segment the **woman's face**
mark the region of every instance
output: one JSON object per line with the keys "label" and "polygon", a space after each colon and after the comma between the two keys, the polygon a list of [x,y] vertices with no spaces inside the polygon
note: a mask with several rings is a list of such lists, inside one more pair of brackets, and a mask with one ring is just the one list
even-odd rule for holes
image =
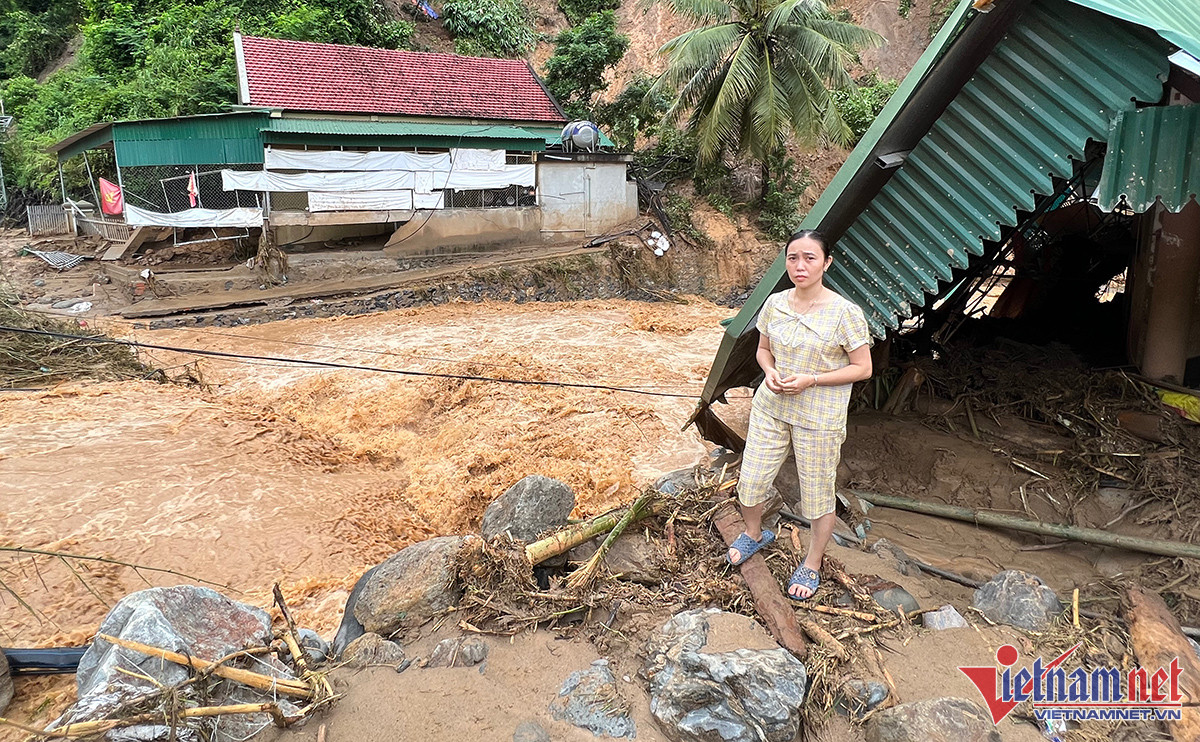
{"label": "woman's face", "polygon": [[817,241],[807,236],[793,241],[788,246],[786,252],[786,266],[789,277],[798,288],[806,289],[820,284],[824,274],[832,262],[832,258],[826,258],[823,250]]}

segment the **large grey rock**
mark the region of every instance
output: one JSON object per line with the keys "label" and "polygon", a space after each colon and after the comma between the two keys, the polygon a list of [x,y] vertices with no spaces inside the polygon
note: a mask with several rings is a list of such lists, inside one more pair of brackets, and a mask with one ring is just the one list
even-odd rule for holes
{"label": "large grey rock", "polygon": [[608,660],[601,659],[593,662],[588,669],[572,673],[563,684],[556,699],[551,703],[549,709],[553,717],[592,732],[594,736],[636,738],[635,722],[629,714],[627,703],[618,690],[615,678],[608,667]]}
{"label": "large grey rock", "polygon": [[896,613],[902,609],[906,614],[919,610],[920,606],[914,597],[904,588],[898,586],[894,586],[878,590],[872,593],[873,599],[881,606],[891,612]]}
{"label": "large grey rock", "polygon": [[481,533],[486,540],[507,532],[514,539],[527,542],[532,541],[545,531],[565,525],[575,504],[575,495],[569,486],[560,481],[540,475],[531,475],[517,482],[488,506],[484,513],[481,524]]}
{"label": "large grey rock", "polygon": [[314,629],[300,628],[297,632],[299,639],[299,643],[306,655],[306,659],[312,664],[318,665],[330,660],[331,647]]}
{"label": "large grey rock", "polygon": [[362,575],[356,583],[347,599],[342,619],[332,645],[333,658],[341,657],[347,646],[353,641],[365,633],[365,629],[354,615],[354,609],[363,590],[370,581],[378,567],[377,566],[370,569]]}
{"label": "large grey rock", "polygon": [[541,725],[534,721],[524,721],[516,729],[513,736],[513,742],[551,742],[551,737]]}
{"label": "large grey rock", "polygon": [[405,661],[405,652],[401,646],[374,633],[366,633],[349,643],[341,657],[346,666],[356,669],[361,669],[372,666],[397,666]]}
{"label": "large grey rock", "polygon": [[[191,585],[165,588],[152,588],[126,596],[108,613],[97,632],[207,660],[216,660],[238,651],[269,644],[272,634],[269,616],[259,608],[238,603],[210,589]],[[177,686],[189,677],[189,671],[182,666],[118,647],[102,639],[95,639],[82,658],[76,675],[78,699],[53,725],[100,719],[125,701],[153,690],[158,685]],[[214,720],[190,720],[181,731],[181,740],[207,724],[206,732],[216,740],[242,739],[272,721],[266,713],[224,718],[213,733]],[[210,684],[204,703],[215,705],[261,702],[272,698],[227,680]],[[118,734],[130,739],[166,739],[165,728],[150,724],[124,729]],[[293,677],[288,669],[272,657],[253,659],[252,670],[282,678]],[[280,701],[284,715],[299,715],[298,709],[286,701]],[[155,684],[118,671],[117,667],[154,678]],[[234,660],[232,666],[249,666],[250,660]],[[189,687],[185,692],[185,701],[196,691]]]}
{"label": "large grey rock", "polygon": [[14,694],[14,688],[9,663],[2,651],[0,651],[0,715],[2,715],[5,709],[10,702]]}
{"label": "large grey rock", "polygon": [[651,711],[669,737],[680,742],[791,742],[799,731],[801,720],[799,711],[804,698],[807,677],[805,665],[784,649],[741,649],[712,653],[702,652],[709,639],[710,621],[722,612],[716,609],[686,611],[673,617],[650,638],[644,674],[650,682]]}
{"label": "large grey rock", "polygon": [[473,637],[460,637],[442,640],[434,649],[426,666],[431,668],[446,667],[466,667],[477,665],[485,660],[488,654],[488,645],[483,640]]}
{"label": "large grey rock", "polygon": [[1040,577],[1018,570],[1007,570],[998,574],[975,591],[973,605],[991,621],[1029,630],[1040,630],[1049,626],[1055,617],[1063,612],[1064,606],[1051,588]]}
{"label": "large grey rock", "polygon": [[457,580],[457,557],[465,539],[457,536],[436,537],[407,547],[373,569],[353,606],[354,617],[366,631],[388,636],[399,630],[416,627],[457,602],[463,591]]}
{"label": "large grey rock", "polygon": [[[664,574],[663,565],[664,555],[663,550],[658,541],[647,541],[640,533],[626,534],[615,541],[604,558],[603,565],[610,573],[628,581],[652,585],[659,584]],[[568,551],[568,562],[582,564],[594,555],[603,539],[596,538]]]}
{"label": "large grey rock", "polygon": [[952,605],[945,605],[937,610],[923,614],[922,618],[924,627],[933,630],[942,630],[958,628],[969,628],[969,624]]}
{"label": "large grey rock", "polygon": [[975,703],[959,698],[938,698],[907,703],[877,712],[866,725],[865,742],[1001,742],[1001,738],[987,713]]}

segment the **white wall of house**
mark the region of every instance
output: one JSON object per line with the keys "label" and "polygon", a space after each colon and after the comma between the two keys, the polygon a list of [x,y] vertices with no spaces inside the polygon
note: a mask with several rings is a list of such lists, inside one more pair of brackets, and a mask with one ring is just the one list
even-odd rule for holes
{"label": "white wall of house", "polygon": [[601,234],[637,216],[636,185],[626,181],[627,162],[590,162],[583,159],[555,160],[553,155],[544,155],[539,159],[537,194],[543,214],[543,232],[571,232],[589,235]]}

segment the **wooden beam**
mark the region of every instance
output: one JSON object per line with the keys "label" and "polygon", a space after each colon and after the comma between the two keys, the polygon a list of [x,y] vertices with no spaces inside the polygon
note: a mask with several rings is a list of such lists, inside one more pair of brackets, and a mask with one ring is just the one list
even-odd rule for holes
{"label": "wooden beam", "polygon": [[[807,655],[807,644],[799,627],[793,607],[784,595],[761,554],[755,554],[740,565],[741,574],[750,589],[756,611],[763,620],[772,636],[786,649],[801,660]],[[720,506],[714,515],[714,523],[728,547],[744,531],[745,525],[738,511],[732,504],[727,503]]]}
{"label": "wooden beam", "polygon": [[[1146,672],[1148,678],[1161,668],[1171,674],[1171,662],[1176,662],[1180,672],[1177,686],[1184,697],[1183,702],[1193,704],[1200,702],[1200,662],[1182,631],[1179,623],[1158,594],[1139,588],[1128,590],[1129,607],[1126,612],[1133,648],[1141,666]],[[1183,708],[1180,720],[1167,722],[1168,729],[1177,742],[1195,742],[1200,739],[1200,708],[1194,705]],[[1162,691],[1167,691],[1170,686],[1164,686]]]}

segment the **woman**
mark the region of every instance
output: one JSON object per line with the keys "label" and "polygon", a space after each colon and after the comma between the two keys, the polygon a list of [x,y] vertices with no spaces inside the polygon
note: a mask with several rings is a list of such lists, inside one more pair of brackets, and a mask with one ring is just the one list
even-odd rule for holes
{"label": "woman", "polygon": [[870,335],[862,309],[823,285],[823,276],[833,262],[828,242],[818,231],[806,230],[794,234],[785,248],[787,273],[795,287],[769,296],[758,316],[759,343],[756,358],[766,377],[753,398],[748,436],[738,486],[738,497],[747,530],[731,545],[727,559],[736,567],[774,539],[773,533],[760,527],[767,493],[787,455],[789,442],[794,450],[799,478],[801,511],[812,523],[810,549],[788,584],[788,598],[804,601],[816,592],[822,559],[835,525],[836,471],[846,433],[846,417],[852,383],[871,377]]}

